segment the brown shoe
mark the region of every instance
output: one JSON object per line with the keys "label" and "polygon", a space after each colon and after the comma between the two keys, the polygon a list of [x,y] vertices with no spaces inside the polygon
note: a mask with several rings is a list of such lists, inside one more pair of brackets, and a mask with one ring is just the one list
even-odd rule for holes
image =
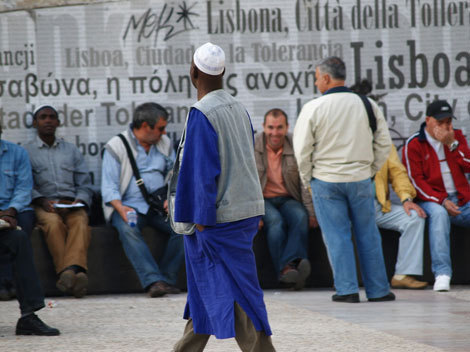
{"label": "brown shoe", "polygon": [[308,259],[302,258],[298,262],[297,261],[296,268],[299,274],[299,278],[297,282],[294,287],[294,290],[300,290],[304,288],[306,279],[307,279],[311,272],[311,267],[310,263]]}
{"label": "brown shoe", "polygon": [[280,274],[280,276],[279,281],[284,284],[295,284],[298,282],[299,278],[299,273],[295,266],[290,263],[283,268],[283,269]]}
{"label": "brown shoe", "polygon": [[396,279],[395,276],[392,278],[391,283],[392,288],[401,289],[423,289],[427,287],[428,283],[417,280],[410,276],[406,275],[403,279],[399,280]]}
{"label": "brown shoe", "polygon": [[177,294],[181,293],[181,291],[180,289],[165,282],[163,282],[165,286],[167,294]]}
{"label": "brown shoe", "polygon": [[76,274],[76,279],[75,284],[73,288],[73,294],[75,298],[81,298],[86,295],[87,292],[88,280],[87,274],[83,272],[80,272]]}
{"label": "brown shoe", "polygon": [[166,283],[162,281],[159,281],[152,284],[149,289],[148,292],[149,297],[159,297],[163,296],[167,293],[167,285]]}
{"label": "brown shoe", "polygon": [[66,269],[68,270],[65,270],[60,274],[59,279],[56,284],[56,287],[61,291],[65,293],[69,293],[73,291],[72,290],[75,284],[76,278],[75,272],[71,269]]}

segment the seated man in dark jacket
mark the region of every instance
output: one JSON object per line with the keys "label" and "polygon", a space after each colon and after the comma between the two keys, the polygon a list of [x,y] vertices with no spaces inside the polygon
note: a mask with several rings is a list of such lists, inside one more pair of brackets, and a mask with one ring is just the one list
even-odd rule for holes
{"label": "seated man in dark jacket", "polygon": [[271,109],[265,114],[263,126],[265,130],[255,136],[255,153],[258,172],[265,202],[265,213],[260,224],[260,228],[264,226],[267,237],[267,241],[275,270],[279,273],[280,282],[301,290],[311,270],[307,253],[309,228],[318,226],[313,209],[312,198],[309,191],[301,183],[292,145],[292,135],[288,133],[288,119],[286,113],[280,109]]}

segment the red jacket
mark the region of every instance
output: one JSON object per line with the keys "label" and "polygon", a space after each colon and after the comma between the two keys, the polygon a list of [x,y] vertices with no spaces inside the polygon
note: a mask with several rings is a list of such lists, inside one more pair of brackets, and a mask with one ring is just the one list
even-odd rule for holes
{"label": "red jacket", "polygon": [[[402,157],[403,163],[407,169],[409,177],[416,189],[418,198],[423,201],[432,201],[441,204],[448,196],[443,181],[438,157],[432,145],[427,141],[424,129],[426,124],[423,122],[419,132],[411,136],[407,141],[402,151]],[[444,145],[444,150],[447,162],[458,194],[459,206],[463,205],[470,201],[470,186],[465,174],[470,172],[470,151],[466,139],[461,130],[454,129],[455,139],[459,142],[459,146],[453,151]]]}

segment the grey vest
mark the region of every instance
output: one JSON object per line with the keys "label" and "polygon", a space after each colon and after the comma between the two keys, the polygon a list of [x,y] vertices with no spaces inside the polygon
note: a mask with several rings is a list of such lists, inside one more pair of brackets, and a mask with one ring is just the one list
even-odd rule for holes
{"label": "grey vest", "polygon": [[193,106],[199,110],[206,116],[218,135],[218,146],[221,169],[221,173],[217,181],[217,223],[232,222],[264,214],[264,201],[258,175],[254,154],[254,146],[252,125],[247,112],[243,105],[237,101],[229,94],[223,90],[216,90],[207,94]]}

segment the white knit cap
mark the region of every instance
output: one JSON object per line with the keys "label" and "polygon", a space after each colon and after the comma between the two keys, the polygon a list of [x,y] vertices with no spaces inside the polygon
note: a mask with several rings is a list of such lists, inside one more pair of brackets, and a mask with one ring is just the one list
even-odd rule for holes
{"label": "white knit cap", "polygon": [[33,112],[33,118],[36,118],[36,115],[42,110],[46,108],[50,108],[51,109],[58,115],[57,110],[52,106],[48,104],[41,104],[43,105],[39,105]]}
{"label": "white knit cap", "polygon": [[220,75],[224,71],[225,65],[225,54],[223,50],[218,46],[208,42],[196,49],[193,58],[195,64],[198,69],[205,73],[209,75]]}

